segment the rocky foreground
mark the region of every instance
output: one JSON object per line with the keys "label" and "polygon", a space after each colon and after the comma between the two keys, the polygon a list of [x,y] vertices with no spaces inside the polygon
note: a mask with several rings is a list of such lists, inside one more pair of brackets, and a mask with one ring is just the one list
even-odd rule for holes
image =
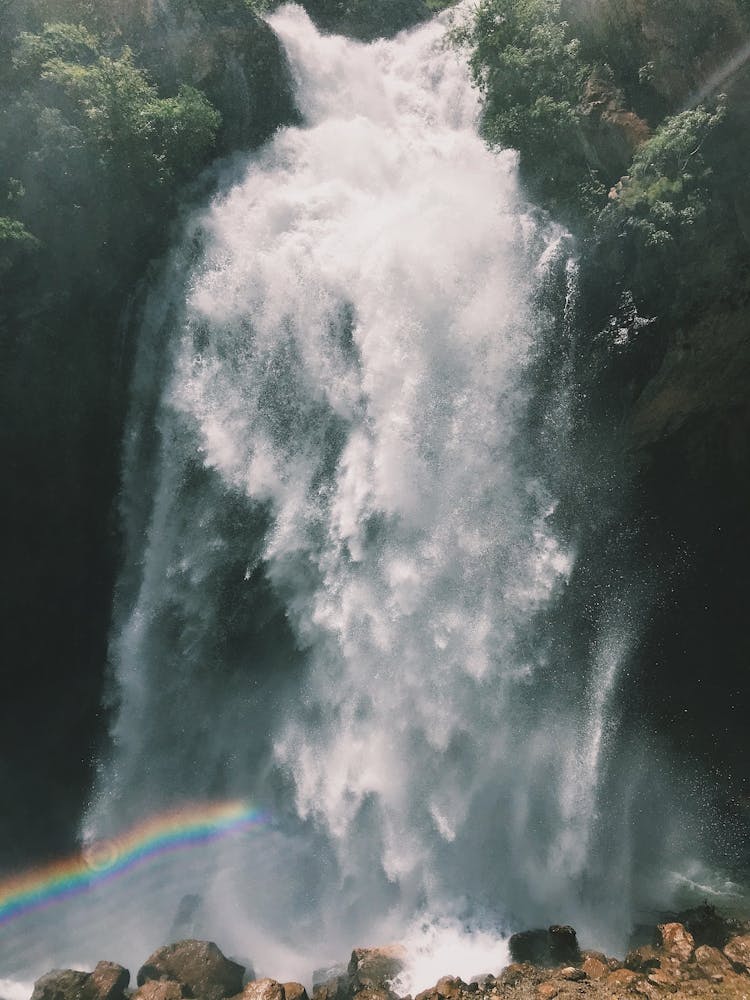
{"label": "rocky foreground", "polygon": [[[655,926],[649,943],[633,948],[622,961],[591,951],[580,951],[574,928],[559,925],[512,935],[509,945],[513,962],[498,974],[486,973],[468,983],[448,975],[413,1000],[549,1000],[568,998],[619,1000],[654,1000],[665,997],[750,999],[750,924],[724,919],[706,905],[684,914],[681,919]],[[92,973],[57,969],[38,979],[31,1000],[303,1000],[311,1000],[301,983],[249,978],[254,974],[222,954],[215,943],[186,939],[155,951],[137,973],[135,988],[131,988],[129,971],[114,963],[101,961]],[[400,946],[355,949],[347,966],[313,988],[312,1000],[408,1000],[399,994],[399,977],[405,968],[406,954]]]}

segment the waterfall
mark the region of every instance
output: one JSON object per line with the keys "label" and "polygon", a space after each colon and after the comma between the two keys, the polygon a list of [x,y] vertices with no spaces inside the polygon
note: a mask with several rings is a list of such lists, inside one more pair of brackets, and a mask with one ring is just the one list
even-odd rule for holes
{"label": "waterfall", "polygon": [[[118,588],[112,643],[113,744],[102,760],[83,834],[96,842],[144,816],[181,801],[238,797],[254,802],[269,819],[260,829],[97,890],[63,922],[39,916],[47,968],[50,953],[138,962],[171,934],[208,936],[264,974],[305,977],[352,946],[420,936],[464,941],[471,962],[502,964],[501,931],[558,920],[574,923],[588,944],[620,947],[641,898],[632,872],[634,852],[647,841],[655,862],[677,842],[657,817],[667,784],[618,726],[617,691],[637,628],[638,602],[614,591],[598,603],[588,642],[574,642],[569,600],[579,535],[558,514],[561,484],[583,483],[589,474],[570,440],[567,352],[575,334],[575,269],[570,238],[524,200],[513,151],[493,155],[477,133],[478,105],[460,55],[446,44],[443,20],[368,46],[318,33],[301,9],[288,5],[269,18],[288,52],[304,125],[281,130],[264,149],[228,167],[222,192],[189,221],[145,307],[126,448],[122,509],[128,556]],[[644,810],[635,793],[645,782],[656,802]],[[457,946],[454,968],[430,967],[435,974],[464,971]]]}

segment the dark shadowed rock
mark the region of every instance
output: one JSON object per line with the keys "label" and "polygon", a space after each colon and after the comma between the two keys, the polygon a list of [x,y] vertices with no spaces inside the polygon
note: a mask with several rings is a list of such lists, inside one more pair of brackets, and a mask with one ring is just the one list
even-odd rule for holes
{"label": "dark shadowed rock", "polygon": [[31,1000],[83,1000],[83,990],[90,976],[89,973],[73,970],[54,970],[41,977],[35,982]]}
{"label": "dark shadowed rock", "polygon": [[677,916],[677,921],[683,924],[692,935],[697,946],[710,946],[717,949],[723,948],[732,936],[741,932],[742,928],[736,920],[726,917],[720,913],[711,905],[705,903],[699,906],[680,912]]}
{"label": "dark shadowed rock", "polygon": [[573,927],[566,925],[553,925],[548,930],[549,952],[552,964],[570,964],[579,962],[581,958],[576,932]]}
{"label": "dark shadowed rock", "polygon": [[510,954],[514,964],[521,964],[528,963],[532,965],[544,965],[549,964],[549,951],[548,932],[542,928],[514,933],[509,940],[509,946]]}
{"label": "dark shadowed rock", "polygon": [[100,961],[84,985],[82,993],[82,1000],[123,1000],[125,993],[130,981],[130,972],[119,964],[106,961]]}
{"label": "dark shadowed rock", "polygon": [[646,973],[660,966],[660,957],[655,948],[649,945],[643,945],[628,952],[625,959],[625,967],[632,971],[640,973]]}
{"label": "dark shadowed rock", "polygon": [[152,954],[138,972],[137,981],[139,987],[152,980],[166,980],[180,983],[184,996],[208,1000],[218,1000],[237,995],[242,989],[244,970],[242,966],[226,958],[215,943],[195,940],[185,940],[161,948]]}
{"label": "dark shadowed rock", "polygon": [[553,925],[546,930],[536,929],[522,932],[512,935],[509,941],[510,954],[515,963],[528,963],[539,966],[568,965],[580,962],[582,957],[578,944],[575,930],[567,925]]}
{"label": "dark shadowed rock", "polygon": [[328,0],[303,0],[303,5],[311,17],[320,28],[368,41],[378,37],[386,37],[417,24],[430,16],[430,8],[421,0]]}

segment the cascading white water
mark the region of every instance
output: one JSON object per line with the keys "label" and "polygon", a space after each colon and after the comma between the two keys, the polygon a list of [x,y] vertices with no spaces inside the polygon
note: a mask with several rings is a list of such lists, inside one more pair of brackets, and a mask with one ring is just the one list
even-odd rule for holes
{"label": "cascading white water", "polygon": [[476,132],[477,104],[460,56],[442,44],[446,26],[438,21],[396,39],[367,46],[317,33],[302,10],[291,5],[271,18],[292,63],[304,126],[282,130],[189,227],[146,310],[127,447],[123,509],[128,545],[113,641],[116,710],[111,753],[102,764],[86,834],[98,838],[184,797],[245,796],[264,806],[273,820],[249,839],[227,843],[102,889],[70,913],[66,931],[44,924],[49,954],[68,954],[123,959],[133,967],[170,934],[182,896],[201,899],[191,932],[207,934],[263,972],[288,978],[345,955],[347,946],[417,935],[420,919],[461,937],[449,920],[468,920],[495,932],[436,972],[473,972],[466,962],[501,964],[505,950],[493,944],[504,927],[568,919],[603,944],[620,943],[631,916],[632,764],[613,783],[606,750],[615,733],[613,699],[630,638],[628,616],[604,606],[587,659],[562,656],[552,610],[572,571],[575,553],[556,535],[554,481],[576,472],[566,443],[564,370],[547,415],[543,447],[527,438],[532,369],[551,322],[539,303],[540,288],[565,276],[566,235],[534,214],[519,192],[514,153],[490,154]]}

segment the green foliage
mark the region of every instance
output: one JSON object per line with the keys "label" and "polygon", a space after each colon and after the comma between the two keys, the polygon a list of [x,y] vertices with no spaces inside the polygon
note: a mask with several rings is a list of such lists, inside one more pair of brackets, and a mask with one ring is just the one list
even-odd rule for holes
{"label": "green foliage", "polygon": [[622,235],[630,232],[638,243],[647,248],[665,247],[680,239],[689,239],[697,230],[706,213],[710,190],[711,166],[707,163],[704,150],[708,137],[725,116],[723,105],[713,112],[701,106],[683,112],[666,120],[649,142],[645,143],[635,156],[629,173],[618,186],[617,195],[602,213],[601,226],[615,230]]}
{"label": "green foliage", "polygon": [[7,217],[0,216],[0,277],[11,268],[16,259],[24,253],[37,249],[40,245],[38,239],[28,231],[20,221]]}
{"label": "green foliage", "polygon": [[93,61],[99,53],[99,40],[83,26],[63,23],[47,23],[39,34],[23,32],[18,37],[12,59],[14,70],[27,75],[38,75],[46,63],[54,59],[58,59],[85,65]]}
{"label": "green foliage", "polygon": [[533,194],[547,204],[562,208],[569,204],[588,200],[591,184],[584,146],[581,141],[578,106],[584,83],[592,68],[582,57],[578,40],[571,37],[568,23],[562,19],[560,0],[481,0],[472,20],[454,32],[454,39],[459,45],[468,46],[471,72],[483,98],[483,127],[485,136],[493,147],[518,149],[521,157],[521,165]]}
{"label": "green foliage", "polygon": [[209,151],[213,146],[221,123],[221,115],[201,92],[191,86],[181,85],[175,97],[159,99],[150,103],[148,110],[152,118],[154,130],[167,167],[174,175],[190,175],[202,166]]}
{"label": "green foliage", "polygon": [[116,56],[102,53],[100,41],[85,29],[69,25],[47,24],[40,35],[25,34],[21,36],[14,58],[15,66],[26,73],[35,68],[41,80],[53,85],[65,100],[59,102],[68,114],[70,125],[79,129],[94,152],[102,169],[119,179],[127,176],[135,185],[145,189],[168,182],[175,176],[183,176],[200,167],[214,143],[221,119],[204,95],[189,86],[182,86],[175,97],[161,98],[143,70],[136,65],[132,51],[127,46]]}
{"label": "green foliage", "polygon": [[0,243],[26,248],[32,248],[38,245],[38,241],[25,227],[21,222],[7,217],[0,216]]}

